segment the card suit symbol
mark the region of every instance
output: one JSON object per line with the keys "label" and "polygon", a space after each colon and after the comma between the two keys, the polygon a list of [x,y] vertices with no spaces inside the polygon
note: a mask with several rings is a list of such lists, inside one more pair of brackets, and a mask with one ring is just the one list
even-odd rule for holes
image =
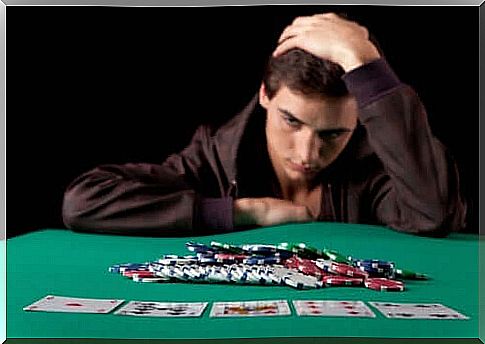
{"label": "card suit symbol", "polygon": [[434,313],[436,314],[429,314],[429,316],[439,318],[446,318],[451,317],[451,315],[439,313]]}
{"label": "card suit symbol", "polygon": [[[414,314],[408,313],[395,313],[396,316],[409,317],[414,317]],[[392,316],[392,313],[391,314]]]}
{"label": "card suit symbol", "polygon": [[54,299],[54,297],[53,296],[49,296],[45,298],[48,300]]}
{"label": "card suit symbol", "polygon": [[102,313],[106,311],[105,309],[98,309],[97,311],[98,313]]}
{"label": "card suit symbol", "polygon": [[79,303],[67,303],[64,305],[68,306],[73,307],[82,307],[83,305]]}

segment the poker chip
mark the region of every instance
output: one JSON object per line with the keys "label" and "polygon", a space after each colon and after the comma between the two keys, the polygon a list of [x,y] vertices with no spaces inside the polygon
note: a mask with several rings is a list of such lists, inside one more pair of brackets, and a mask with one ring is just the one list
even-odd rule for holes
{"label": "poker chip", "polygon": [[165,265],[190,264],[196,264],[199,260],[197,256],[184,257],[180,257],[175,255],[164,255],[163,257],[158,260],[158,263]]}
{"label": "poker chip", "polygon": [[269,256],[273,255],[278,252],[278,251],[277,247],[273,245],[255,244],[247,244],[242,246],[242,249],[248,254],[252,255],[265,256]]}
{"label": "poker chip", "polygon": [[362,285],[363,281],[363,279],[351,277],[343,276],[338,275],[340,276],[325,276],[322,278],[322,282],[330,286],[357,286]]}
{"label": "poker chip", "polygon": [[326,275],[325,271],[319,268],[314,261],[307,259],[301,258],[295,255],[294,257],[285,261],[285,267],[296,269],[302,273],[308,275],[314,276],[320,278],[325,275]]}
{"label": "poker chip", "polygon": [[424,280],[428,279],[428,276],[424,274],[415,272],[408,270],[398,269],[394,269],[394,277],[397,278],[405,279],[418,280]]}
{"label": "poker chip", "polygon": [[185,245],[188,250],[192,252],[199,253],[204,253],[213,252],[211,247],[204,244],[192,242],[187,242]]}
{"label": "poker chip", "polygon": [[256,256],[255,256],[251,256],[253,257],[245,258],[242,262],[249,265],[254,265],[273,264],[279,264],[281,261],[281,259],[277,257]]}
{"label": "poker chip", "polygon": [[349,258],[332,249],[325,248],[324,247],[323,252],[329,259],[338,263],[351,264],[352,262]]}
{"label": "poker chip", "polygon": [[328,257],[323,251],[313,247],[309,246],[304,243],[288,243],[284,242],[277,245],[277,248],[283,251],[290,252],[297,255],[302,258],[315,259],[320,258],[324,258],[328,259]]}
{"label": "poker chip", "polygon": [[129,270],[123,272],[122,275],[126,277],[130,277],[130,278],[136,275],[140,277],[153,277],[153,273],[149,271],[143,270]]}
{"label": "poker chip", "polygon": [[392,280],[384,278],[370,278],[364,281],[364,283],[365,287],[371,289],[379,291],[404,291],[404,285],[401,281]]}
{"label": "poker chip", "polygon": [[224,253],[218,253],[214,255],[214,257],[215,261],[219,263],[229,264],[238,262],[242,262],[249,257],[246,255],[240,255]]}
{"label": "poker chip", "polygon": [[244,252],[244,250],[240,247],[233,245],[225,243],[221,243],[213,241],[210,243],[211,247],[221,252],[226,252],[230,253],[243,254]]}
{"label": "poker chip", "polygon": [[293,255],[292,257],[287,259],[284,261],[284,265],[286,268],[293,269],[298,269],[299,263],[297,259],[297,256]]}
{"label": "poker chip", "polygon": [[296,289],[314,289],[323,287],[323,283],[313,276],[306,275],[299,273],[295,274],[293,274],[283,277],[283,282],[287,285]]}
{"label": "poker chip", "polygon": [[332,274],[338,274],[338,272],[334,270],[332,270],[332,266],[335,262],[331,260],[319,259],[318,258],[315,262],[316,266],[324,271],[324,272]]}
{"label": "poker chip", "polygon": [[160,277],[142,277],[134,276],[133,279],[134,282],[153,283],[160,283],[169,281],[169,279]]}
{"label": "poker chip", "polygon": [[361,266],[357,268],[366,273],[371,277],[392,277],[393,273],[393,269],[389,268],[374,268],[365,266]]}
{"label": "poker chip", "polygon": [[116,264],[109,267],[109,272],[116,273],[121,273],[126,270],[146,269],[148,269],[149,264],[145,263],[125,263],[123,264]]}
{"label": "poker chip", "polygon": [[331,271],[332,271],[341,275],[345,276],[358,278],[362,279],[366,279],[368,277],[368,273],[366,271],[362,271],[359,269],[346,264],[333,262],[330,266]]}

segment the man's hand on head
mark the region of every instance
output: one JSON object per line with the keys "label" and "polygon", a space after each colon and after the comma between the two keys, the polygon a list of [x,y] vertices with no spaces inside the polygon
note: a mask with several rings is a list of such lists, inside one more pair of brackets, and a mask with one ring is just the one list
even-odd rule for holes
{"label": "man's hand on head", "polygon": [[296,18],[291,25],[286,28],[281,35],[278,42],[278,46],[272,56],[277,56],[293,48],[299,48],[320,58],[329,60],[339,65],[347,72],[376,59],[380,58],[378,50],[369,39],[369,34],[367,29],[355,22],[343,18],[333,13],[326,13],[312,16]]}
{"label": "man's hand on head", "polygon": [[315,220],[307,207],[295,204],[290,201],[280,199],[265,197],[267,198],[245,198],[234,200],[234,223],[236,226],[245,225],[252,225],[269,226],[287,223],[295,223],[310,222]]}

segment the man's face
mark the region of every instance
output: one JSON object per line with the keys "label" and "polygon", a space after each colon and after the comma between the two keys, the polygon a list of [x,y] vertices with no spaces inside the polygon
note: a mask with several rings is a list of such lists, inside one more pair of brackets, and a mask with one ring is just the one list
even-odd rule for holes
{"label": "man's face", "polygon": [[260,103],[267,111],[266,134],[269,154],[277,174],[292,183],[303,183],[311,181],[316,174],[334,161],[346,146],[357,124],[358,111],[355,98],[348,96],[336,98],[326,98],[315,96],[308,96],[291,90],[283,85],[272,99],[268,99],[263,85],[260,90]]}

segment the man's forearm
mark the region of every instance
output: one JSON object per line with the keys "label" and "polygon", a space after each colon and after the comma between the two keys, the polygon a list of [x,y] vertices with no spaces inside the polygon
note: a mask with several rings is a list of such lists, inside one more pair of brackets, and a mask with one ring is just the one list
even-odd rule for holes
{"label": "man's forearm", "polygon": [[[361,67],[345,75],[344,79],[350,92],[355,96],[359,105],[360,120],[366,129],[369,143],[381,161],[391,181],[390,194],[380,194],[379,189],[373,193],[384,202],[397,202],[395,207],[383,205],[379,207],[388,210],[378,215],[387,222],[412,230],[437,230],[441,226],[445,226],[444,222],[453,217],[456,212],[462,212],[464,207],[460,204],[458,177],[449,175],[456,172],[444,148],[432,134],[423,105],[413,90],[400,82],[385,61],[380,60]],[[395,209],[396,214],[390,214],[389,209]]]}

